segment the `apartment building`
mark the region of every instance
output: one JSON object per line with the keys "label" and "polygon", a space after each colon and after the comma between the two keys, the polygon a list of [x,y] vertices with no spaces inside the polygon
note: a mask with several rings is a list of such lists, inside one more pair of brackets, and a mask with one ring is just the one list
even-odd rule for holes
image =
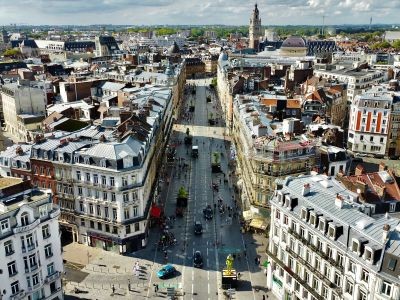
{"label": "apartment building", "polygon": [[[61,279],[63,268],[58,220],[60,209],[52,203],[51,194],[34,189],[22,189],[14,188],[14,192],[2,198],[0,205],[0,254],[2,258],[0,262],[0,286],[2,299],[63,299]],[[12,189],[12,178],[0,178],[0,190]]]}
{"label": "apartment building", "polygon": [[[31,86],[29,82],[21,82],[19,83],[14,83],[4,84],[1,89],[1,94],[6,131],[11,134],[16,141],[28,142],[28,137],[27,130],[24,122],[22,122],[24,114],[34,115],[36,117],[45,116],[46,110],[46,95],[44,90],[40,88]],[[30,131],[34,128],[28,126]],[[39,122],[39,130],[40,128],[40,120]]]}
{"label": "apartment building", "polygon": [[392,107],[394,100],[392,93],[382,88],[379,87],[357,96],[353,100],[350,107],[348,143],[348,148],[352,151],[372,154],[380,156],[385,155],[386,151],[389,132],[389,124]]}
{"label": "apartment building", "polygon": [[368,207],[357,203],[358,195],[347,190],[335,180],[325,175],[313,175],[315,176],[289,177],[279,181],[274,196],[271,200],[271,221],[269,243],[267,253],[269,264],[267,268],[267,286],[280,299],[352,299],[356,300],[387,299],[399,299],[400,295],[399,277],[400,273],[400,219],[386,215],[374,218],[367,215]]}
{"label": "apartment building", "polygon": [[373,86],[380,83],[384,82],[386,74],[384,70],[376,70],[362,69],[350,67],[345,67],[338,65],[329,65],[322,68],[318,66],[314,69],[314,76],[330,79],[337,80],[342,83],[347,83],[347,95],[348,101],[353,101],[356,96],[366,91]]}
{"label": "apartment building", "polygon": [[281,122],[274,120],[273,113],[269,113],[269,106],[263,104],[262,97],[254,96],[237,96],[234,103],[233,134],[237,155],[237,170],[239,177],[238,185],[242,193],[242,205],[247,208],[251,205],[262,206],[267,206],[275,188],[275,179],[289,175],[298,175],[308,173],[317,166],[316,147],[316,142],[300,136],[294,136],[303,132],[300,120],[291,118],[285,119]]}
{"label": "apartment building", "polygon": [[30,157],[31,149],[32,145],[26,144],[15,144],[0,152],[0,177],[18,177],[24,180],[31,180],[32,178],[30,162]]}

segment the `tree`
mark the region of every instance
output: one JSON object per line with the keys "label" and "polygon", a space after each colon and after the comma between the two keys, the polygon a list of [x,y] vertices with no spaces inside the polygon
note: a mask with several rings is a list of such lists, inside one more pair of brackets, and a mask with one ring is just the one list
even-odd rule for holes
{"label": "tree", "polygon": [[16,48],[12,48],[14,49],[9,49],[4,52],[3,51],[3,56],[8,57],[17,58],[15,57],[20,57],[21,55],[20,49]]}
{"label": "tree", "polygon": [[400,40],[397,40],[393,42],[392,47],[397,50],[400,50]]}
{"label": "tree", "polygon": [[188,196],[188,194],[186,190],[183,186],[181,186],[178,191],[178,198],[187,198]]}

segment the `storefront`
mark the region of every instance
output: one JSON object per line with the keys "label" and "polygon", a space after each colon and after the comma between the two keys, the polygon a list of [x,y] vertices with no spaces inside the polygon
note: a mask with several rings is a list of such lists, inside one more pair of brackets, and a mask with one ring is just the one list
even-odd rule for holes
{"label": "storefront", "polygon": [[105,235],[94,232],[87,232],[89,239],[89,245],[92,247],[100,248],[101,249],[112,252],[120,254],[122,251],[122,240],[118,238],[110,236],[105,236]]}

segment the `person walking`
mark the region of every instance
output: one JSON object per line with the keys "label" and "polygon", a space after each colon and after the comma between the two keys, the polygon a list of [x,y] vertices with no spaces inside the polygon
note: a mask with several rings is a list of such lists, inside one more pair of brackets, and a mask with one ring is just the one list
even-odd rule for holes
{"label": "person walking", "polygon": [[112,293],[115,294],[115,287],[113,283],[112,288]]}

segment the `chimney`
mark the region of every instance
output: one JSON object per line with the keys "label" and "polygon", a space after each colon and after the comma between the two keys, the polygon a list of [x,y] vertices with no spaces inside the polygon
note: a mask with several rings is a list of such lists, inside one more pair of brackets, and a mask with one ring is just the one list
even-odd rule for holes
{"label": "chimney", "polygon": [[385,224],[383,227],[383,234],[382,239],[384,243],[388,240],[389,236],[390,226],[389,224]]}
{"label": "chimney", "polygon": [[387,170],[387,168],[384,162],[381,162],[379,165],[379,171],[383,171]]}
{"label": "chimney", "polygon": [[343,206],[343,197],[338,194],[337,193],[335,200],[335,204],[337,207],[341,209]]}
{"label": "chimney", "polygon": [[302,192],[302,196],[307,196],[310,192],[310,185],[311,184],[307,183],[303,185]]}
{"label": "chimney", "polygon": [[364,167],[362,165],[358,164],[356,167],[355,171],[355,175],[360,175],[364,174]]}

